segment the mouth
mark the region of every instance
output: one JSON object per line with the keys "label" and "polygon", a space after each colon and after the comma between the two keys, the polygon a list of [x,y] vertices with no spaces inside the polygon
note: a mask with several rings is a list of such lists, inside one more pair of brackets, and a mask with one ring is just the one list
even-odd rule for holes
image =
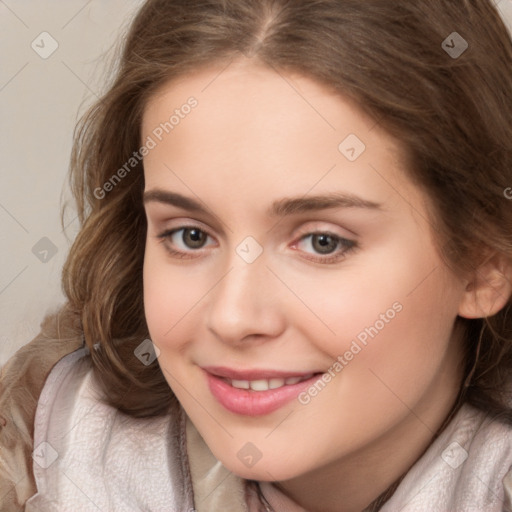
{"label": "mouth", "polygon": [[302,377],[298,376],[285,378],[274,378],[266,379],[248,380],[222,379],[234,388],[256,391],[258,392],[262,391],[266,391],[296,384],[311,378],[315,375],[313,372]]}
{"label": "mouth", "polygon": [[202,369],[206,377],[209,389],[213,396],[224,408],[233,413],[246,416],[259,416],[269,414],[284,406],[298,396],[302,390],[313,384],[324,372],[284,372],[268,370],[253,370],[241,371],[217,367],[204,367]]}

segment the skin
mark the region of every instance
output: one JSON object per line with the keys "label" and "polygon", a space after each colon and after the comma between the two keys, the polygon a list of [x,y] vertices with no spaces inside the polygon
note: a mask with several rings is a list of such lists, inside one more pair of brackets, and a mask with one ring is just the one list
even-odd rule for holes
{"label": "skin", "polygon": [[[272,482],[309,512],[361,511],[413,465],[427,447],[452,407],[461,382],[461,342],[452,330],[456,316],[467,309],[471,295],[469,281],[453,274],[439,257],[427,213],[428,198],[404,174],[400,146],[352,103],[307,77],[276,72],[245,59],[201,71],[165,85],[149,102],[143,115],[142,140],[192,95],[199,105],[144,157],[145,191],[173,191],[199,201],[209,209],[206,215],[156,201],[145,202],[148,225],[144,270],[144,296],[146,316],[151,338],[160,351],[159,362],[168,384],[216,457],[232,472],[245,478]],[[403,308],[306,406],[294,400],[271,414],[252,418],[228,412],[211,394],[201,367],[209,365],[239,369],[258,368],[303,372],[327,370],[365,328],[371,326],[397,302]],[[288,197],[321,195],[335,191],[352,194],[382,205],[378,208],[332,208],[273,217],[265,213],[273,201]],[[357,248],[344,254],[339,247],[329,255],[319,254],[308,234],[327,232],[357,242]],[[160,240],[159,234],[186,226],[197,226],[209,235],[203,248],[188,248],[181,232]],[[352,163],[337,148],[349,134],[357,134],[367,149]],[[254,238],[264,251],[253,263],[246,263],[235,250],[248,235]],[[249,441],[261,452],[261,459],[249,469],[236,454]],[[169,248],[183,252],[185,257],[169,254]],[[334,255],[341,255],[338,261],[324,262]]]}

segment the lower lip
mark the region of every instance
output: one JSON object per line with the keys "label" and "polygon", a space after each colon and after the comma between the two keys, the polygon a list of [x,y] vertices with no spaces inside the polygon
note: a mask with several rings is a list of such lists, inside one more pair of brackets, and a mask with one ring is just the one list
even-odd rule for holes
{"label": "lower lip", "polygon": [[255,391],[235,388],[222,379],[205,371],[210,391],[217,401],[229,411],[236,414],[248,416],[259,416],[269,414],[277,410],[297,397],[302,391],[310,386],[320,378],[318,374],[308,379],[292,385],[285,385],[276,389],[270,389],[266,391]]}

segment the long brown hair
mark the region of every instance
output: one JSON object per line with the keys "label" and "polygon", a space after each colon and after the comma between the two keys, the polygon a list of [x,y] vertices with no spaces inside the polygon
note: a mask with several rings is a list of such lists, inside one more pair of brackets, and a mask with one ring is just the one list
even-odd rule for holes
{"label": "long brown hair", "polygon": [[[142,277],[146,224],[142,201],[144,182],[142,162],[133,160],[114,186],[105,187],[141,147],[141,117],[148,100],[165,82],[212,64],[224,65],[240,57],[252,58],[277,70],[299,72],[354,100],[366,114],[404,145],[409,175],[429,196],[433,205],[431,220],[442,256],[457,272],[476,266],[485,247],[512,258],[512,204],[503,193],[512,183],[512,41],[491,0],[262,0],[148,0],[136,15],[123,45],[109,90],[82,118],[76,130],[71,163],[71,183],[82,225],[63,270],[63,286],[71,309],[80,319],[96,373],[110,404],[135,417],[163,414],[174,399],[156,361],[146,367],[133,352],[148,335],[144,316]],[[488,319],[456,319],[465,332],[467,386],[463,387],[465,400],[484,411],[512,422],[512,412],[505,401],[512,370],[512,321],[509,302],[499,313]],[[449,50],[463,48],[468,47],[459,55]]]}

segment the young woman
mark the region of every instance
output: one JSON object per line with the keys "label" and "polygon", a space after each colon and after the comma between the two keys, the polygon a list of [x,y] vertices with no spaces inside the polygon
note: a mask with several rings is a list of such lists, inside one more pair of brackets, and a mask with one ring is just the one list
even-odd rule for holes
{"label": "young woman", "polygon": [[130,29],[111,88],[79,124],[72,159],[72,184],[82,224],[62,274],[67,306],[48,320],[41,336],[22,350],[5,367],[0,398],[2,510],[303,511],[313,512],[408,511],[511,511],[512,471],[511,340],[512,214],[509,191],[512,184],[512,41],[493,3],[488,0],[447,1],[263,0],[253,2],[150,0],[144,4]]}

